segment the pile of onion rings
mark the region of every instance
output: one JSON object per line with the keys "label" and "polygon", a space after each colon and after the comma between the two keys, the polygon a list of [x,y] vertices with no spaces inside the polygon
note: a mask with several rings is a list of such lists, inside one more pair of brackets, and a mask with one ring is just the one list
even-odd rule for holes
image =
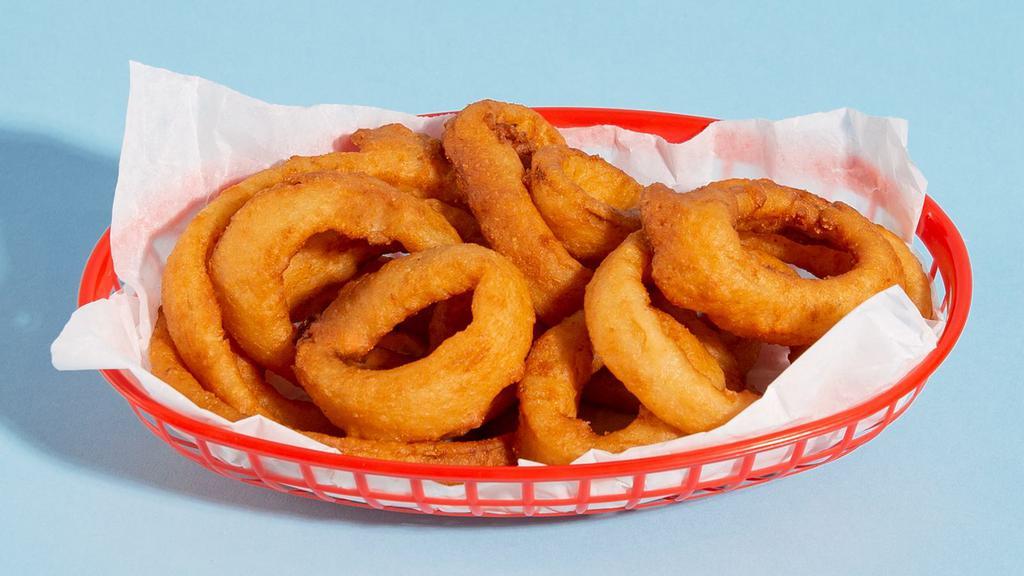
{"label": "pile of onion rings", "polygon": [[765,180],[726,180],[683,194],[657,184],[646,187],[604,160],[572,148],[542,116],[523,106],[487,100],[472,104],[448,121],[440,141],[395,124],[351,134],[354,151],[288,159],[223,190],[189,224],[170,255],[163,275],[162,304],[148,350],[152,372],[200,407],[232,421],[259,414],[345,453],[370,458],[478,466],[515,465],[518,458],[565,465],[591,449],[617,452],[719,427],[759,398],[744,382],[764,343],[789,346],[795,358],[862,301],[892,285],[901,285],[925,317],[932,317],[930,282],[916,258],[898,237],[845,205]]}

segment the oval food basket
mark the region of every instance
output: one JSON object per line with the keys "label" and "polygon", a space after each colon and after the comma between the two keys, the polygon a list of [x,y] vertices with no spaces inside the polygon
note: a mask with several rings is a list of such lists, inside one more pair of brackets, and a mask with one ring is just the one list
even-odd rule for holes
{"label": "oval food basket", "polygon": [[[586,514],[642,508],[695,499],[756,485],[813,468],[841,457],[875,437],[906,410],[953,347],[964,327],[970,303],[972,284],[969,258],[961,235],[935,201],[927,197],[917,233],[930,258],[930,272],[948,319],[936,349],[895,385],[862,404],[833,415],[741,441],[669,455],[609,463],[532,467],[471,467],[390,462],[322,452],[273,442],[224,430],[180,414],[152,400],[126,371],[104,370],[102,374],[126,400],[147,428],[184,456],[226,477],[290,494],[361,507],[440,515],[517,517]],[[683,142],[703,130],[713,119],[657,112],[582,108],[540,108],[536,109],[558,128],[607,124],[662,136],[670,142]],[[86,264],[80,287],[79,306],[104,297],[119,287],[111,259],[108,230],[99,241]]]}

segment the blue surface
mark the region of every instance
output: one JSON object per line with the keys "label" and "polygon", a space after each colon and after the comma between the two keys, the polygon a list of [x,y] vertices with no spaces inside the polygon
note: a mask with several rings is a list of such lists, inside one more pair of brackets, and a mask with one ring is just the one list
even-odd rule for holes
{"label": "blue surface", "polygon": [[[1018,6],[903,6],[890,2],[857,2],[833,8],[741,6],[723,8],[604,5],[539,9],[518,1],[484,9],[441,9],[437,4],[286,7],[288,2],[214,10],[192,2],[176,8],[110,3],[0,7],[0,362],[6,375],[0,382],[0,573],[155,574],[191,573],[366,573],[370,570],[447,574],[576,572],[582,574],[731,573],[1021,573],[1024,406],[1021,388],[1021,213],[1023,44],[1019,31],[1024,15]],[[967,240],[976,270],[976,300],[965,337],[911,410],[878,439],[838,463],[760,488],[646,512],[553,521],[448,520],[363,511],[288,497],[214,476],[174,454],[140,426],[114,391],[96,373],[56,373],[49,365],[48,347],[72,308],[77,282],[87,252],[108,222],[126,101],[129,59],[204,76],[271,102],[302,104],[334,102],[370,104],[415,112],[456,109],[483,96],[541,105],[586,105],[657,109],[728,118],[781,117],[845,106],[910,119],[912,155],[930,181],[930,192],[955,219]]]}

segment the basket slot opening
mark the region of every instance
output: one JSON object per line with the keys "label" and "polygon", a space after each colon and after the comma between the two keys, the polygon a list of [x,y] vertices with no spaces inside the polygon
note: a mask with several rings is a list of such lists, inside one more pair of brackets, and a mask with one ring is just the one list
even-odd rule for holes
{"label": "basket slot opening", "polygon": [[[207,438],[196,437],[195,441],[199,449],[203,464],[210,469],[226,477],[245,481],[252,479],[258,481],[249,469],[233,465],[224,461],[213,454],[210,448],[210,442]],[[226,448],[219,445],[218,448]]]}
{"label": "basket slot opening", "polygon": [[306,463],[300,464],[300,469],[304,483],[305,481],[304,487],[308,489],[313,495],[320,499],[325,501],[334,502],[335,498],[331,497],[325,491],[321,490],[311,466]]}
{"label": "basket slot opening", "polygon": [[625,505],[625,509],[629,510],[635,508],[640,501],[644,494],[644,489],[646,482],[646,475],[642,474],[637,474],[632,477],[632,485],[629,494],[629,498]]}
{"label": "basket slot opening", "polygon": [[889,404],[886,408],[860,421],[856,427],[857,431],[854,438],[858,445],[862,444],[867,441],[873,438],[892,422],[895,416],[895,411],[896,403],[894,402]]}
{"label": "basket slot opening", "polygon": [[[844,428],[831,431],[821,435],[809,441],[812,445],[821,444],[820,448],[808,450],[798,461],[797,468],[803,469],[815,467],[823,463],[834,460],[845,453],[853,440],[856,432],[856,423],[852,423]],[[838,435],[841,430],[842,436]]]}
{"label": "basket slot opening", "polygon": [[357,491],[358,495],[362,497],[367,504],[376,509],[381,509],[383,508],[379,501],[374,496],[368,486],[367,481],[366,474],[361,472],[354,472]]}
{"label": "basket slot opening", "polygon": [[176,447],[190,451],[196,454],[200,452],[195,442],[194,438],[189,434],[174,427],[166,423],[163,423],[163,427],[173,443]]}
{"label": "basket slot opening", "polygon": [[423,482],[420,478],[412,478],[409,480],[410,486],[410,490],[412,494],[414,502],[416,503],[419,510],[427,514],[433,514],[436,509],[427,502],[425,498]]}
{"label": "basket slot opening", "polygon": [[698,464],[688,468],[685,477],[679,487],[679,493],[674,500],[680,502],[689,499],[693,494],[699,482],[702,471],[702,465]]}
{"label": "basket slot opening", "polygon": [[130,404],[133,411],[139,420],[156,435],[163,438],[163,434],[158,428],[157,419],[153,416],[139,407],[137,404]]}
{"label": "basket slot opening", "polygon": [[268,472],[260,455],[254,452],[246,452],[247,457],[253,470],[258,478],[262,481],[269,487],[280,492],[288,492],[291,490],[284,486],[275,475]]}

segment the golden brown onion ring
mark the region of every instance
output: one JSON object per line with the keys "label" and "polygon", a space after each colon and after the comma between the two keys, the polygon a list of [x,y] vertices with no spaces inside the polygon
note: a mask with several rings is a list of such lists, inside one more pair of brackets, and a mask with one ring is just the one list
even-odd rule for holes
{"label": "golden brown onion ring", "polygon": [[875,225],[883,237],[887,240],[897,256],[903,273],[902,287],[924,318],[931,319],[935,318],[932,299],[930,278],[924,270],[921,263],[906,244],[892,232],[880,225]]}
{"label": "golden brown onion ring", "polygon": [[[813,342],[853,308],[876,293],[902,281],[903,273],[893,249],[872,223],[846,204],[830,203],[805,191],[781,186],[769,180],[725,180],[683,195],[658,184],[644,190],[641,207],[644,230],[653,248],[652,276],[659,289],[677,306],[706,313],[715,324],[734,334],[782,345],[799,345]],[[851,253],[856,264],[844,274],[823,279],[798,278],[767,268],[746,253],[736,229],[755,221],[766,232],[794,229],[814,239]]]}
{"label": "golden brown onion ring", "polygon": [[705,431],[723,424],[758,397],[749,392],[733,392],[727,388],[725,372],[702,342],[669,314],[653,307],[643,280],[652,258],[640,232],[631,235],[601,263],[587,289],[584,309],[589,333],[594,350],[611,372],[659,419],[685,433]]}
{"label": "golden brown onion ring", "polygon": [[327,170],[364,173],[380,178],[404,191],[431,196],[452,188],[451,175],[437,149],[422,137],[401,126],[394,125],[357,132],[352,139],[367,149],[360,152],[338,152],[316,157],[294,157],[279,165],[260,172],[225,190],[195,217],[180,237],[168,259],[163,278],[162,299],[168,330],[185,365],[202,385],[241,413],[248,415],[259,413],[290,426],[307,430],[332,430],[333,426],[314,408],[284,398],[255,374],[245,359],[238,355],[224,330],[216,293],[208,274],[207,261],[217,240],[235,212],[259,191],[278,184],[298,174]]}
{"label": "golden brown onion ring", "polygon": [[440,141],[427,135],[416,133],[401,124],[390,124],[378,128],[357,130],[351,137],[351,141],[360,152],[354,153],[341,152],[312,158],[312,162],[298,166],[298,173],[325,171],[358,172],[379,178],[407,193],[420,198],[433,198],[449,204],[461,203],[460,196],[456,193],[454,175],[446,158]]}
{"label": "golden brown onion ring", "polygon": [[454,168],[458,185],[478,222],[488,245],[511,260],[527,278],[534,307],[540,317],[548,324],[554,324],[577,309],[591,272],[572,257],[554,235],[537,210],[524,183],[525,171],[534,152],[546,145],[564,145],[564,140],[555,128],[534,111],[522,106],[486,100],[469,105],[447,123],[443,137],[444,149]]}
{"label": "golden brown onion ring", "polygon": [[150,342],[149,357],[152,373],[192,401],[196,406],[217,414],[230,421],[234,421],[244,417],[241,413],[204,388],[199,383],[182,363],[167,329],[163,312],[159,311]]}
{"label": "golden brown onion ring", "polygon": [[445,203],[435,199],[427,199],[426,202],[446,219],[458,233],[463,242],[470,243],[474,243],[483,245],[485,241],[480,230],[479,224],[471,213],[464,209],[454,205]]}
{"label": "golden brown onion ring", "polygon": [[221,303],[224,325],[246,353],[258,363],[272,369],[290,367],[294,356],[295,330],[290,318],[285,292],[283,275],[294,255],[314,235],[330,230],[348,238],[367,240],[372,246],[398,242],[409,252],[460,242],[458,235],[442,216],[422,200],[403,193],[379,180],[362,175],[329,172],[297,176],[291,183],[276,186],[256,195],[236,213],[215,247],[209,263],[210,275]]}
{"label": "golden brown onion ring", "polygon": [[[820,244],[805,244],[782,235],[740,231],[741,244],[748,249],[748,254],[754,256],[767,266],[793,276],[786,263],[792,264],[820,278],[841,274],[852,268],[853,262],[849,254]],[[890,244],[899,259],[903,274],[901,285],[924,318],[934,318],[930,281],[919,261],[903,241],[883,226],[876,224],[877,229]],[[789,361],[794,363],[806,350],[810,344],[790,346]]]}
{"label": "golden brown onion ring", "polygon": [[342,454],[385,460],[432,464],[440,464],[466,466],[511,466],[516,464],[516,459],[511,446],[511,438],[507,436],[478,440],[458,441],[408,442],[364,439],[349,437],[340,437],[317,433],[305,433],[308,437],[339,450]]}
{"label": "golden brown onion ring", "polygon": [[[335,436],[321,433],[297,430],[311,438],[336,449],[344,454],[370,458],[432,464],[479,466],[495,466],[514,465],[516,460],[511,447],[511,438],[507,435],[470,441],[451,441],[408,443],[370,440]],[[167,331],[162,314],[159,314],[150,348],[150,357],[153,373],[176,389],[198,406],[215,413],[230,421],[236,421],[246,417],[202,387],[183,364]]]}
{"label": "golden brown onion ring", "polygon": [[[925,319],[934,319],[934,312],[931,294],[931,283],[920,262],[907,245],[896,234],[876,223],[876,230],[887,240],[897,256],[902,272],[901,286]],[[830,249],[826,246],[799,244],[792,240],[778,235],[770,235],[777,239],[782,238],[780,243],[786,246],[777,253],[777,257],[810,272],[819,278],[841,274],[852,267],[852,260],[848,254]],[[744,246],[748,245],[747,238],[742,234]]]}
{"label": "golden brown onion ring", "polygon": [[742,338],[722,331],[705,318],[692,311],[680,309],[669,302],[657,291],[650,295],[652,303],[657,310],[667,313],[673,319],[684,327],[701,343],[722,369],[727,389],[740,392],[746,388],[745,381],[746,374],[755,363],[760,352],[761,342]]}
{"label": "golden brown onion ring", "polygon": [[592,156],[566,146],[551,145],[541,148],[533,155],[529,178],[531,196],[537,209],[554,234],[562,243],[570,254],[584,263],[597,264],[628,235],[640,228],[638,205],[642,187],[629,175],[597,156]]}
{"label": "golden brown onion ring", "polygon": [[624,428],[604,435],[596,434],[589,424],[578,417],[581,392],[590,378],[601,366],[594,358],[583,313],[578,311],[544,334],[535,344],[527,360],[526,371],[519,385],[520,421],[516,439],[516,451],[521,457],[547,464],[568,464],[590,449],[598,449],[616,453],[632,447],[665,441],[681,436],[680,432],[659,419],[641,405],[634,421]]}
{"label": "golden brown onion ring", "polygon": [[[298,344],[294,371],[305,389],[335,424],[352,436],[377,439],[410,441],[433,440],[457,436],[481,425],[500,392],[522,375],[523,361],[531,344],[534,317],[525,280],[512,264],[493,251],[470,243],[425,250],[390,262],[379,271],[350,282]],[[368,370],[355,363],[402,320],[432,304],[473,289],[472,322],[422,359],[388,370]]]}

